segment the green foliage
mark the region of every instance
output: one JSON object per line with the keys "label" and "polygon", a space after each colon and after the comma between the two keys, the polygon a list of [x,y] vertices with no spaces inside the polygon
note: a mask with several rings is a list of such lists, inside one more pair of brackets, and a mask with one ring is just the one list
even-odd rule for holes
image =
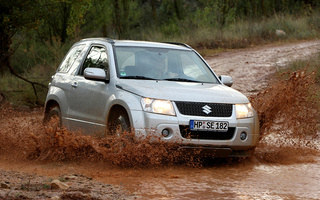
{"label": "green foliage", "polygon": [[41,21],[40,26],[37,30],[37,34],[42,41],[48,41],[52,42],[53,38],[59,38],[63,44],[69,37],[78,37],[78,30],[83,23],[85,23],[85,17],[86,12],[90,9],[91,5],[91,0],[39,0],[43,4],[42,8],[45,14]]}
{"label": "green foliage", "polygon": [[[224,30],[230,27],[245,21],[251,21],[255,23],[259,21],[268,21],[276,16],[288,16],[298,18],[303,17],[307,17],[316,15],[319,4],[317,0],[285,0],[281,1],[275,0],[258,0],[254,1],[250,0],[235,1],[231,0],[199,0],[195,1],[189,0],[166,0],[162,1],[152,0],[117,0],[113,1],[109,0],[93,0],[91,9],[88,12],[87,16],[91,23],[86,23],[81,27],[85,34],[91,36],[100,36],[125,39],[146,39],[153,40],[164,37],[170,40],[183,37],[187,34],[193,34],[193,31],[201,30],[207,30],[216,32],[215,29],[220,30],[219,36],[210,38],[223,40],[224,36]],[[273,34],[274,30],[279,29],[274,26],[272,30],[255,26],[256,30],[250,30],[257,35],[262,35],[263,39],[273,38]],[[286,32],[291,33],[297,29],[291,29],[291,23],[286,26],[282,23],[281,27],[284,27]],[[319,21],[316,17],[312,21],[314,28],[319,27]]]}
{"label": "green foliage", "polygon": [[81,29],[82,35],[97,36],[101,36],[106,37],[110,35],[112,35],[112,10],[111,1],[109,0],[101,1],[103,0],[92,0],[92,5],[88,11],[85,16],[86,23],[81,26]]}
{"label": "green foliage", "polygon": [[23,27],[28,27],[32,28],[36,27],[43,13],[39,10],[33,9],[37,6],[38,2],[37,1],[29,0],[17,0],[15,1],[0,1],[0,10],[1,8],[0,17],[0,22],[1,32],[4,32],[10,35],[10,34],[14,34],[17,30]]}
{"label": "green foliage", "polygon": [[[230,26],[225,28],[223,36],[227,39],[245,39],[254,43],[255,41],[262,42],[267,42],[280,40],[295,39],[306,39],[315,37],[320,34],[316,30],[312,28],[308,22],[310,17],[295,17],[288,15],[275,15],[271,17],[260,20],[242,20],[230,25]],[[283,30],[287,34],[280,37],[275,34],[276,30]]]}
{"label": "green foliage", "polygon": [[314,29],[319,32],[320,30],[320,13],[318,9],[318,12],[314,11],[313,14],[308,17],[307,25],[308,23],[309,25],[312,29]]}
{"label": "green foliage", "polygon": [[0,62],[0,72],[3,72],[5,68],[10,68],[10,58],[12,51],[10,48],[11,43],[11,39],[15,33],[23,28],[36,28],[41,18],[43,13],[39,10],[35,9],[37,2],[32,0],[18,0],[16,1],[0,1],[0,39],[1,37],[0,46],[0,53],[1,57]]}
{"label": "green foliage", "polygon": [[205,1],[206,3],[204,8],[203,9],[199,8],[197,11],[197,15],[200,19],[198,20],[202,21],[202,22],[204,26],[208,25],[212,25],[221,29],[226,25],[235,21],[236,13],[236,9],[233,5],[233,1],[231,0],[212,0],[210,1]]}
{"label": "green foliage", "polygon": [[165,37],[174,37],[176,35],[180,35],[181,31],[180,33],[179,24],[178,26],[177,22],[173,20],[166,24],[163,24],[160,28],[161,33],[164,34]]}
{"label": "green foliage", "polygon": [[67,32],[69,36],[73,34],[77,28],[81,27],[79,26],[85,23],[85,19],[84,17],[85,13],[89,10],[92,5],[91,2],[91,0],[75,0],[73,1],[67,0],[64,1],[70,2],[71,7],[70,12],[70,17],[68,21],[68,25]]}

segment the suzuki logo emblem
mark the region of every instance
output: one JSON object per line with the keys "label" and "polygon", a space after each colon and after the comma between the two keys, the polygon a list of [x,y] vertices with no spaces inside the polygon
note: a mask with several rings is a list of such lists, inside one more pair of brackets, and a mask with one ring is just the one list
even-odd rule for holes
{"label": "suzuki logo emblem", "polygon": [[205,107],[202,107],[204,113],[208,114],[212,112],[211,109],[212,108],[207,105],[203,106]]}

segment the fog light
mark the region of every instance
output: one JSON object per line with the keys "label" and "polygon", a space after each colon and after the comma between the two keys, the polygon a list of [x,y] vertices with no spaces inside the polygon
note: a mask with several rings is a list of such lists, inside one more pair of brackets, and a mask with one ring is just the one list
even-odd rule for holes
{"label": "fog light", "polygon": [[243,140],[245,140],[247,137],[247,133],[246,132],[242,132],[240,135],[240,139]]}
{"label": "fog light", "polygon": [[168,129],[163,129],[162,132],[162,136],[167,137],[168,137],[170,132],[169,131]]}

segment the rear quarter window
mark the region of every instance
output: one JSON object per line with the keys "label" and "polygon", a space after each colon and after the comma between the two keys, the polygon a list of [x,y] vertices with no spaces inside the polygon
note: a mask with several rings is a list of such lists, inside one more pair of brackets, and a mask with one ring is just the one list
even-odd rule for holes
{"label": "rear quarter window", "polygon": [[79,45],[75,46],[70,50],[69,51],[67,55],[64,59],[60,66],[59,67],[57,71],[58,72],[67,73],[70,69],[83,50],[85,46],[84,43],[83,45]]}

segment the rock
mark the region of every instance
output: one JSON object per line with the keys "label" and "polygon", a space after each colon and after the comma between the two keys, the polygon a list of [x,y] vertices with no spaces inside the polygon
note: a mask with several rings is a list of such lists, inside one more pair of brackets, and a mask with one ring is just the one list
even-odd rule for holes
{"label": "rock", "polygon": [[285,36],[286,34],[287,33],[282,30],[276,30],[276,35],[279,36]]}
{"label": "rock", "polygon": [[69,188],[70,186],[64,183],[59,181],[59,180],[56,179],[52,181],[51,184],[51,188],[54,189],[61,189],[65,190]]}
{"label": "rock", "polygon": [[81,192],[76,191],[74,192],[70,192],[64,193],[61,195],[61,199],[96,199],[94,198],[89,195],[84,194]]}
{"label": "rock", "polygon": [[67,180],[74,180],[78,179],[78,177],[73,175],[71,175],[63,177]]}
{"label": "rock", "polygon": [[51,197],[51,200],[60,200],[62,199],[58,196],[53,196],[55,197]]}
{"label": "rock", "polygon": [[1,181],[0,188],[3,189],[10,189],[10,185],[8,183],[2,182]]}

